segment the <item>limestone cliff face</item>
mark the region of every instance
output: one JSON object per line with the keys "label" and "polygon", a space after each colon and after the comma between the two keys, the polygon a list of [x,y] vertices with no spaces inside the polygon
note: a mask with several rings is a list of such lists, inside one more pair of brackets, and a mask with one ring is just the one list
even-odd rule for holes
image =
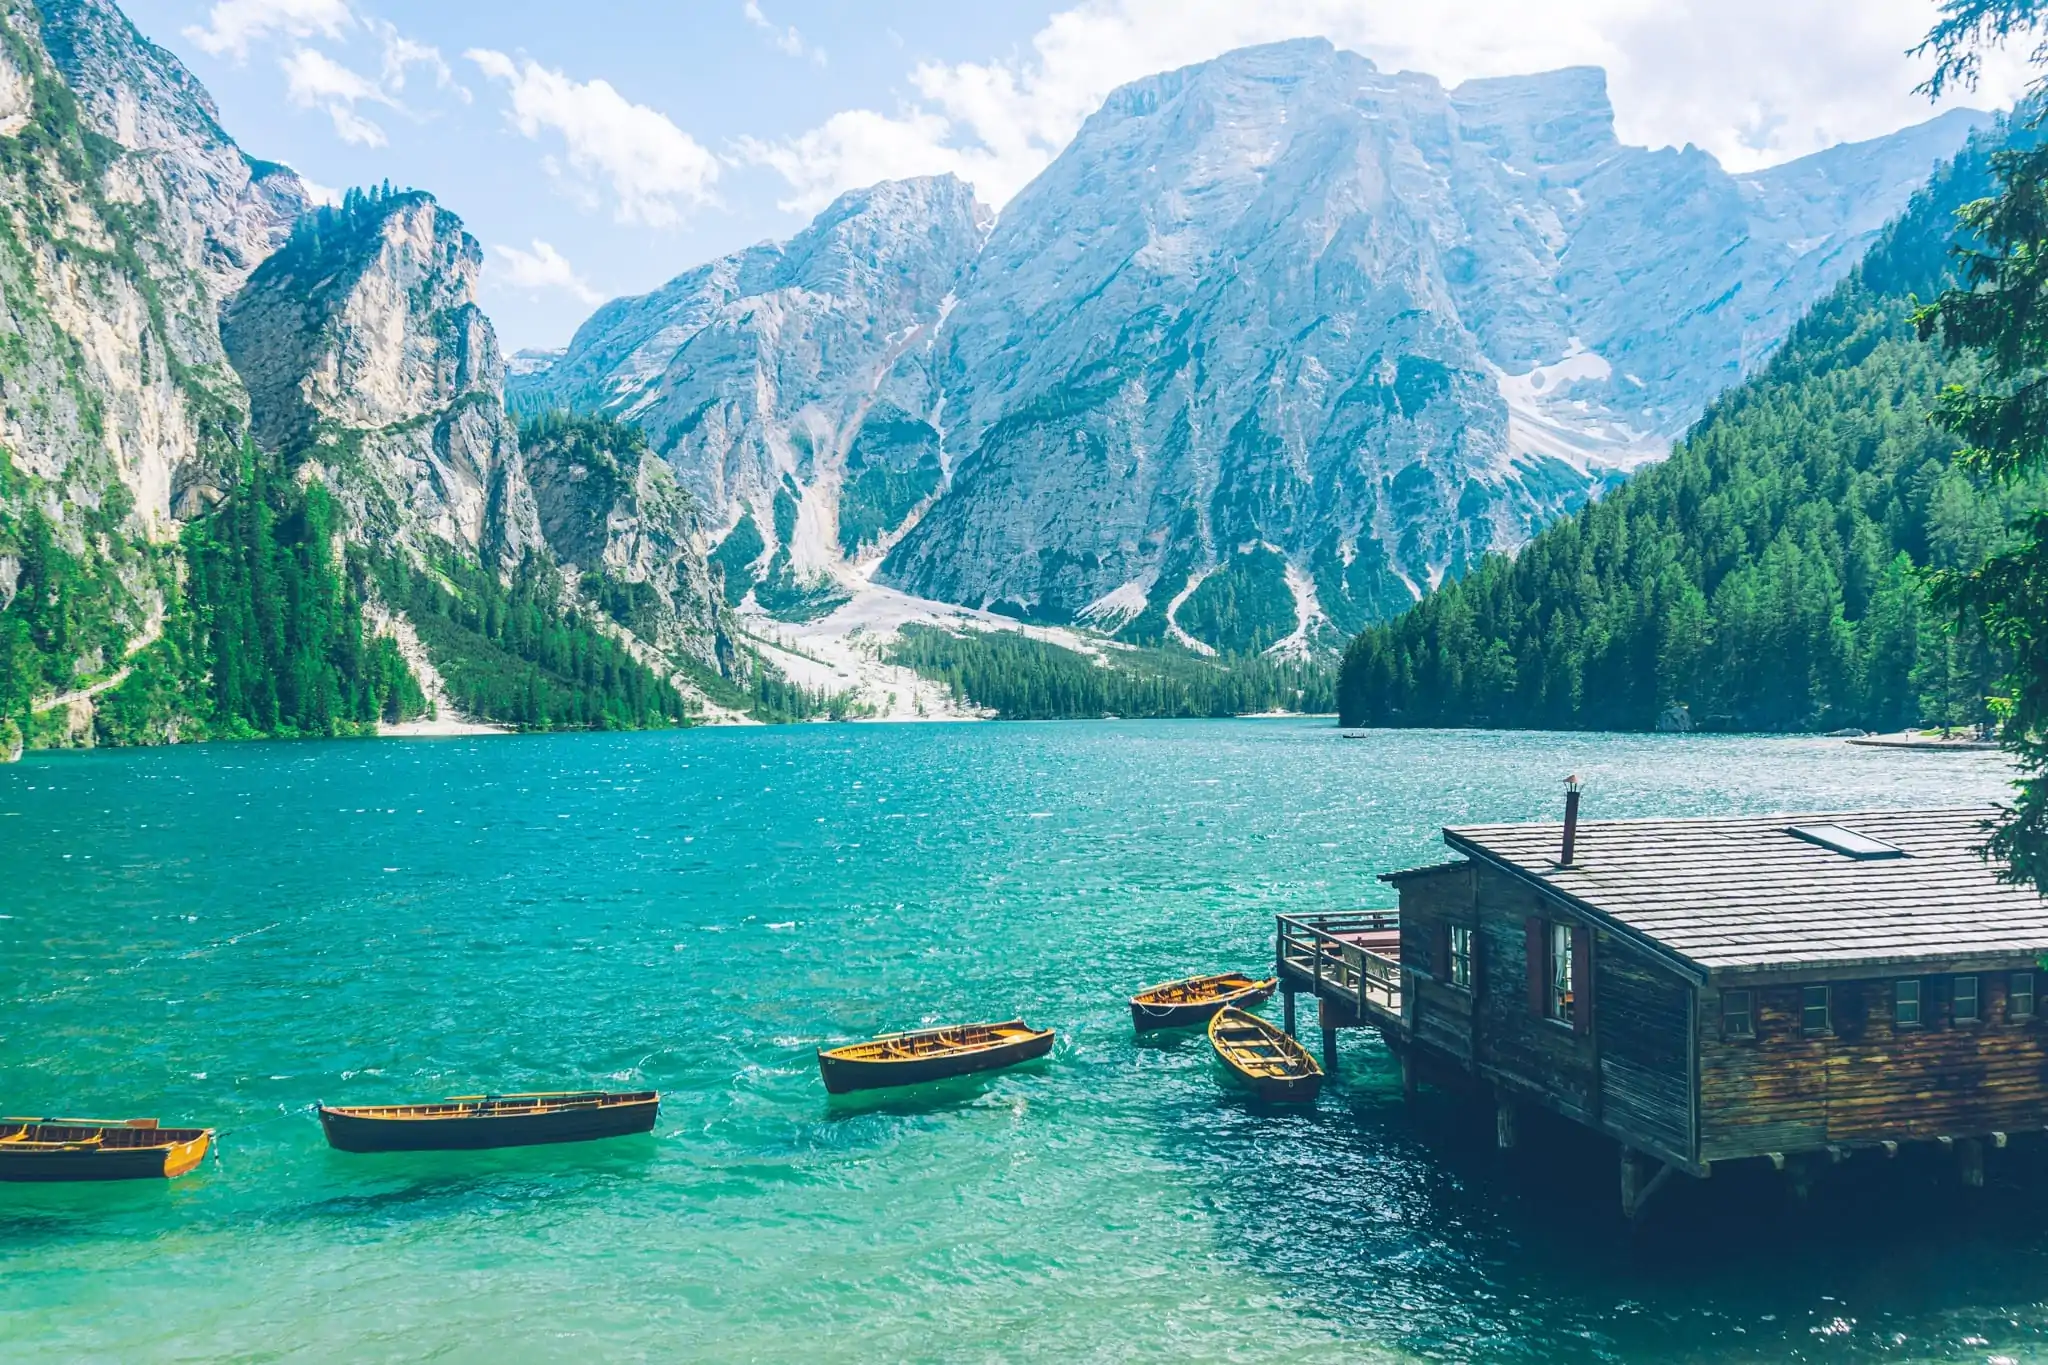
{"label": "limestone cliff face", "polygon": [[[287,168],[250,161],[220,129],[211,99],[175,57],[147,42],[109,0],[52,0],[8,5],[4,79],[0,79],[0,127],[18,150],[6,199],[17,250],[9,264],[26,275],[6,288],[7,305],[37,373],[13,391],[65,386],[49,369],[69,350],[80,363],[65,377],[89,399],[81,425],[65,417],[79,394],[39,411],[33,401],[10,402],[4,438],[18,467],[39,478],[73,483],[90,503],[111,475],[134,501],[139,531],[158,540],[220,496],[230,473],[247,402],[223,355],[217,323],[221,303],[284,236],[308,202],[302,184]],[[49,140],[90,134],[82,156],[50,155]],[[98,262],[64,249],[69,242],[105,253]]]}
{"label": "limestone cliff face", "polygon": [[174,57],[144,40],[109,0],[0,0],[0,583],[0,608],[21,615],[17,584],[45,598],[37,614],[47,621],[59,576],[67,584],[69,620],[61,631],[35,628],[28,652],[0,662],[0,701],[10,706],[101,686],[159,629],[173,570],[170,547],[181,521],[210,507],[231,482],[246,420],[246,397],[222,350],[217,321],[220,303],[280,239],[307,202],[303,187],[287,168],[249,161],[220,129],[210,99]]}
{"label": "limestone cliff face", "polygon": [[725,610],[718,585],[704,557],[698,507],[636,429],[597,419],[544,419],[528,427],[522,452],[537,506],[540,530],[551,551],[587,597],[616,621],[669,658],[689,657],[728,675],[740,666],[736,627]]}
{"label": "limestone cliff face", "polygon": [[268,451],[315,466],[349,510],[353,534],[427,556],[445,547],[509,568],[543,543],[516,436],[503,402],[504,365],[491,324],[474,300],[482,252],[457,219],[423,192],[367,197],[309,216],[286,244],[255,271],[224,314],[222,330],[230,358],[249,389],[255,440]]}
{"label": "limestone cliff face", "polygon": [[60,75],[78,101],[87,124],[129,151],[125,171],[141,183],[163,212],[149,235],[205,280],[217,302],[236,291],[260,262],[285,241],[292,223],[311,206],[303,184],[288,167],[249,158],[223,130],[212,97],[175,56],[144,39],[110,0],[43,0],[43,40]]}

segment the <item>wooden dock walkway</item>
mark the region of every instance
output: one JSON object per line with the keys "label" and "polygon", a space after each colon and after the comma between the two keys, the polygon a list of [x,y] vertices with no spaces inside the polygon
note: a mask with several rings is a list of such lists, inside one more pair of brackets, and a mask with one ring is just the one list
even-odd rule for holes
{"label": "wooden dock walkway", "polygon": [[1355,909],[1277,916],[1275,947],[1276,972],[1283,995],[1284,1026],[1291,1035],[1296,1032],[1296,995],[1305,992],[1317,1000],[1323,1038],[1323,1063],[1326,1074],[1336,1072],[1336,1030],[1341,1027],[1401,1028],[1403,995],[1398,911]]}

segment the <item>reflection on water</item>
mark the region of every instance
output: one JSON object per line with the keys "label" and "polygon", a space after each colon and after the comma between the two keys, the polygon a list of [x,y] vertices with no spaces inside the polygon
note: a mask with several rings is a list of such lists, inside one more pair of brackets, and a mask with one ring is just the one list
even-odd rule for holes
{"label": "reflection on water", "polygon": [[[1431,1090],[1407,1106],[1389,1058],[1369,1032],[1346,1033],[1340,1067],[1313,1109],[1263,1108],[1223,1084],[1200,1029],[1132,1036],[1130,991],[1198,971],[1264,967],[1276,910],[1389,903],[1377,873],[1438,858],[1442,823],[1548,817],[1562,773],[1582,774],[1591,817],[1962,802],[1994,796],[2004,778],[1995,758],[1884,753],[1819,741],[1408,733],[1343,744],[1327,724],[1291,722],[839,728],[412,744],[255,745],[39,758],[0,773],[0,830],[10,857],[0,956],[0,1092],[8,1109],[152,1113],[227,1129],[224,1162],[168,1186],[0,1187],[0,1341],[55,1357],[484,1356],[547,1359],[1210,1358],[1691,1361],[2040,1359],[2048,1349],[2048,1152],[2028,1137],[1991,1156],[1987,1189],[1963,1192],[1934,1152],[1856,1158],[1823,1172],[1803,1206],[1768,1168],[1667,1183],[1633,1233],[1619,1222],[1613,1149],[1535,1117],[1512,1154],[1494,1151],[1492,1111]],[[661,1088],[665,1107],[653,1137],[498,1152],[349,1156],[328,1151],[305,1106],[568,1087]],[[1001,1073],[828,1100],[817,1077],[816,1047],[917,1024],[1016,1016],[1060,1028],[1051,1058]]]}

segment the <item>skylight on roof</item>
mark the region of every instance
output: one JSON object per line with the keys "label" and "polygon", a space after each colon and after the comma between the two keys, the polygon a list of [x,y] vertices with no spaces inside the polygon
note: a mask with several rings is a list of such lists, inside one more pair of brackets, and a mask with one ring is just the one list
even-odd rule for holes
{"label": "skylight on roof", "polygon": [[1873,860],[1902,858],[1908,856],[1903,849],[1837,824],[1825,823],[1790,827],[1785,832],[1797,838],[1857,860]]}

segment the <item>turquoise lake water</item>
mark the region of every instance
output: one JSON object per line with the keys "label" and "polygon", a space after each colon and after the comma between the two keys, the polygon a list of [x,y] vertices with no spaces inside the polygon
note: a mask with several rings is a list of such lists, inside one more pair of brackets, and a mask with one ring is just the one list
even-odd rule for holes
{"label": "turquoise lake water", "polygon": [[[0,775],[0,1111],[154,1115],[226,1129],[223,1160],[177,1182],[105,1188],[0,1186],[0,1354],[12,1359],[1029,1359],[1886,1361],[2048,1359],[2048,1162],[2014,1145],[1970,1200],[1905,1159],[1788,1213],[1770,1181],[1722,1180],[1674,1192],[1633,1242],[1617,1224],[1611,1149],[1565,1140],[1494,1154],[1490,1118],[1431,1094],[1410,1111],[1378,1041],[1347,1033],[1340,1072],[1312,1113],[1263,1112],[1222,1088],[1201,1037],[1134,1042],[1123,998],[1150,980],[1270,962],[1273,911],[1392,903],[1377,873],[1441,858],[1444,822],[1556,817],[1562,776],[1583,776],[1589,817],[1980,802],[2001,792],[1995,757],[1876,752],[1827,741],[1408,732],[1346,741],[1325,721],[807,727],[400,743],[238,745],[34,757]],[[465,1157],[351,1157],[327,1151],[307,1105],[593,1085],[665,1092],[653,1137]],[[1050,1061],[958,1090],[828,1103],[813,1050],[893,1027],[1017,1014],[1062,1030]]]}

